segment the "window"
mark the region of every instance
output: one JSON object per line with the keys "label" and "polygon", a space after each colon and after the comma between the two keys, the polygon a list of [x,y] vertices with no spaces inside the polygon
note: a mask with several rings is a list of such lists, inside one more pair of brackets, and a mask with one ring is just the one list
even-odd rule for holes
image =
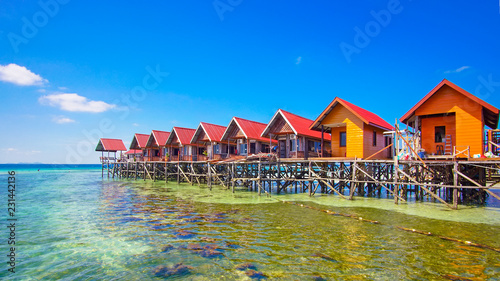
{"label": "window", "polygon": [[214,145],[214,153],[216,154],[220,154],[220,144],[216,144],[218,145]]}
{"label": "window", "polygon": [[294,139],[290,139],[289,141],[290,151],[295,151],[296,149],[295,141]]}
{"label": "window", "polygon": [[261,152],[268,153],[269,151],[269,145],[263,144],[261,144]]}
{"label": "window", "polygon": [[341,147],[346,147],[346,132],[340,132],[339,140],[340,146]]}
{"label": "window", "polygon": [[445,126],[436,126],[435,129],[435,143],[442,143],[444,141],[445,137],[446,129],[445,131]]}
{"label": "window", "polygon": [[308,141],[308,150],[311,152],[318,152],[319,154],[321,147],[321,143],[319,142],[312,141]]}
{"label": "window", "polygon": [[377,146],[377,135],[376,131],[373,131],[373,140],[372,144],[373,146]]}

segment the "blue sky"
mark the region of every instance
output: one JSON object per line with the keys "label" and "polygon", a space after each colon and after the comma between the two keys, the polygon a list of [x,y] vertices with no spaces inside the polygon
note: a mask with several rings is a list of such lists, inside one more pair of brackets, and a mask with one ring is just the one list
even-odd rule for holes
{"label": "blue sky", "polygon": [[98,163],[99,153],[93,151],[99,137],[122,138],[128,146],[134,133],[150,133],[153,129],[170,131],[173,126],[196,127],[200,121],[225,125],[235,116],[267,123],[279,107],[314,120],[336,95],[375,113],[392,124],[444,78],[477,95],[496,107],[500,107],[500,9],[498,0],[476,1],[427,1],[423,0],[357,1],[255,1],[241,0],[179,1],[149,1],[142,3],[60,0],[24,1],[6,0],[0,6],[0,94],[2,98],[0,162]]}

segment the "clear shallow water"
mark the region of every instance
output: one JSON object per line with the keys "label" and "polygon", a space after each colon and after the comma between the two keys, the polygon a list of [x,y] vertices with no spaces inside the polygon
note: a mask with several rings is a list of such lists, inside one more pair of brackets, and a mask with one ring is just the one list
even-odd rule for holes
{"label": "clear shallow water", "polygon": [[[17,195],[17,261],[15,274],[8,273],[4,261],[0,273],[0,278],[11,280],[163,280],[153,274],[154,269],[161,265],[172,266],[179,263],[192,267],[189,274],[169,276],[170,280],[250,280],[245,271],[235,269],[241,263],[250,263],[270,280],[312,280],[316,277],[333,280],[448,280],[457,276],[474,280],[500,280],[500,253],[488,249],[473,247],[432,236],[421,235],[400,230],[397,226],[412,228],[462,240],[467,240],[500,248],[500,213],[496,207],[463,207],[457,211],[451,211],[437,203],[414,203],[394,205],[392,200],[367,198],[359,198],[353,201],[342,200],[335,196],[319,195],[311,198],[303,194],[285,194],[269,198],[241,190],[233,194],[229,191],[215,188],[211,191],[202,187],[150,181],[101,181],[101,172],[93,167],[54,167],[37,171],[31,167],[16,169]],[[379,221],[383,224],[373,224],[342,216],[332,216],[320,211],[325,209]],[[0,167],[0,182],[4,183],[0,191],[0,201],[6,201],[7,176],[5,170],[13,167]],[[295,201],[317,209],[310,209],[290,204],[283,204],[282,200]],[[7,254],[6,240],[2,240],[0,257]],[[6,213],[4,209],[1,219],[6,225]],[[1,236],[5,237],[9,234],[2,229]]]}

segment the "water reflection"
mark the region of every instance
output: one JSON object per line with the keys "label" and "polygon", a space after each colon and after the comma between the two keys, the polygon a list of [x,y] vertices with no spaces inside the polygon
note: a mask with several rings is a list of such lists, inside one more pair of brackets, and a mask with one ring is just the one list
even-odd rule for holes
{"label": "water reflection", "polygon": [[[500,233],[498,225],[449,221],[413,216],[381,209],[359,207],[348,202],[335,207],[322,196],[314,203],[306,196],[288,194],[278,199],[299,200],[311,206],[349,214],[383,222],[383,224],[371,224],[348,217],[336,216],[310,209],[282,203],[276,198],[258,198],[255,193],[240,191],[235,195],[225,190],[215,189],[211,192],[203,188],[146,182],[117,182],[103,182],[95,209],[90,217],[99,230],[99,239],[84,245],[66,244],[69,250],[65,254],[76,257],[92,248],[97,249],[94,254],[105,270],[96,270],[98,277],[121,276],[125,280],[136,278],[143,280],[157,280],[155,276],[159,272],[169,277],[205,280],[232,280],[246,278],[263,278],[289,280],[314,280],[312,278],[361,280],[382,279],[441,279],[456,276],[474,280],[495,278],[500,264],[500,254],[494,251],[469,247],[432,236],[425,236],[399,230],[393,226],[401,226],[429,231],[437,234],[484,243],[500,247]],[[58,275],[75,274],[71,264],[61,264],[60,268],[68,268],[69,272]]]}

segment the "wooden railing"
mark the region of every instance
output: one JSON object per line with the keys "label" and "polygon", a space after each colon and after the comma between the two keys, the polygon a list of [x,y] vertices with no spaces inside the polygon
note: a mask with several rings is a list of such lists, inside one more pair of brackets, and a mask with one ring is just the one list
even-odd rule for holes
{"label": "wooden railing", "polygon": [[465,157],[470,158],[470,146],[454,146],[453,149],[453,157]]}

